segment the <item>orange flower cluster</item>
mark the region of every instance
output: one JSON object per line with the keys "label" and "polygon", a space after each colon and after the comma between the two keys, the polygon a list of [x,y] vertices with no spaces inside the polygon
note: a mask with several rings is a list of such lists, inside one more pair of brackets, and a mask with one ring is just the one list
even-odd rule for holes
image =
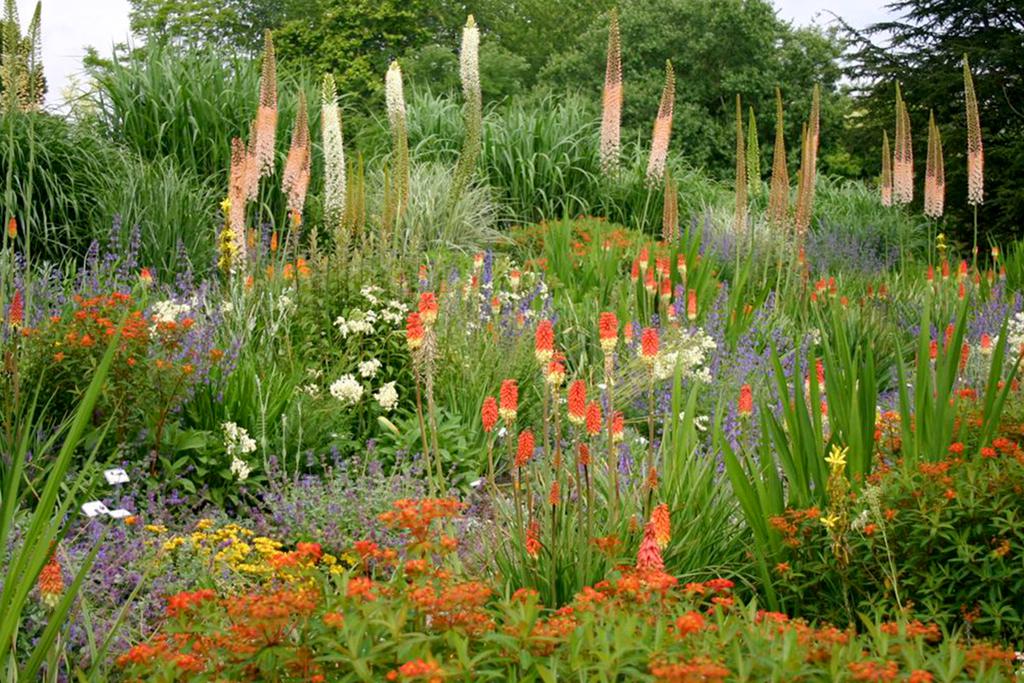
{"label": "orange flower cluster", "polygon": [[[929,642],[935,643],[941,641],[942,635],[938,625],[933,623],[925,624],[918,620],[913,620],[906,623],[904,627],[906,636],[912,638],[920,637]],[[898,635],[900,632],[900,624],[897,622],[885,622],[880,625],[880,630],[884,633],[891,635]]]}
{"label": "orange flower cluster", "polygon": [[425,498],[423,499],[402,499],[393,503],[392,510],[380,514],[379,519],[393,529],[408,532],[412,539],[410,550],[414,547],[428,549],[432,547],[429,538],[432,523],[436,520],[457,517],[467,505],[456,500],[448,499]]}
{"label": "orange flower cluster", "polygon": [[166,609],[167,615],[172,617],[184,614],[206,601],[216,599],[216,592],[211,589],[202,589],[194,592],[181,592],[167,597],[167,605]]}
{"label": "orange flower cluster", "polygon": [[882,662],[877,662],[869,660],[861,662],[851,662],[848,666],[853,681],[866,681],[874,683],[884,683],[896,680],[900,672],[899,664],[891,660],[886,660]]}
{"label": "orange flower cluster", "polygon": [[817,521],[820,517],[820,512],[816,506],[803,510],[787,509],[783,515],[770,517],[769,522],[772,527],[782,534],[784,544],[792,548],[798,548],[802,542],[801,536],[805,537],[817,528]]}
{"label": "orange flower cluster", "polygon": [[649,670],[657,683],[723,683],[732,673],[730,669],[706,657],[697,657],[692,659],[676,662],[653,661],[650,665]]}
{"label": "orange flower cluster", "polygon": [[387,681],[420,681],[426,683],[442,683],[446,673],[436,661],[430,660],[417,659],[408,661],[386,675]]}
{"label": "orange flower cluster", "polygon": [[408,594],[411,602],[426,618],[426,622],[433,631],[455,630],[470,636],[478,637],[494,629],[494,620],[484,609],[492,595],[492,590],[483,583],[476,581],[467,581],[449,585],[439,582],[440,585],[426,585],[410,587]]}

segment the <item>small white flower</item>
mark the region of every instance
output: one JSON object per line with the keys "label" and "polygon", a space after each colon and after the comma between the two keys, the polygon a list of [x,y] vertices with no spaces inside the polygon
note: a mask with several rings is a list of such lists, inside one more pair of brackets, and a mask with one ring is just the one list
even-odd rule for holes
{"label": "small white flower", "polygon": [[243,481],[247,479],[251,471],[250,466],[244,461],[234,456],[230,468],[231,473],[236,477],[238,481]]}
{"label": "small white flower", "polygon": [[256,443],[250,436],[246,429],[233,422],[226,422],[221,425],[224,435],[224,441],[225,451],[230,455],[234,456],[247,454],[256,450]]}
{"label": "small white flower", "polygon": [[374,398],[383,410],[390,412],[397,406],[399,398],[396,387],[396,382],[392,381],[385,384],[374,394]]}
{"label": "small white flower", "polygon": [[329,386],[329,390],[332,396],[347,405],[353,405],[359,402],[362,397],[364,390],[362,385],[350,374],[345,374]]}
{"label": "small white flower", "polygon": [[361,377],[365,379],[370,379],[374,378],[379,370],[382,366],[382,363],[377,359],[370,359],[359,364],[358,370]]}

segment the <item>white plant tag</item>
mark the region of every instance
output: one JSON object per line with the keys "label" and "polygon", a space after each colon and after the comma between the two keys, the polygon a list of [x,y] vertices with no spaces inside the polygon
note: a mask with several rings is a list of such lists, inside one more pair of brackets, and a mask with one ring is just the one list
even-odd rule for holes
{"label": "white plant tag", "polygon": [[93,518],[102,515],[109,514],[109,510],[102,501],[91,501],[82,505],[82,512],[88,517]]}
{"label": "white plant tag", "polygon": [[132,516],[131,512],[125,509],[116,509],[108,512],[109,516],[114,519],[121,519],[126,518]]}
{"label": "white plant tag", "polygon": [[118,468],[104,470],[104,475],[108,483],[112,485],[120,484],[129,482],[129,478],[124,469]]}

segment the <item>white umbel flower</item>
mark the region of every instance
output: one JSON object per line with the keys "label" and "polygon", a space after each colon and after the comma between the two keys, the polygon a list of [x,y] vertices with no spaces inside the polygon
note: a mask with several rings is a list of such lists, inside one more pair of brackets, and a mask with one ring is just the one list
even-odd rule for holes
{"label": "white umbel flower", "polygon": [[347,373],[331,384],[329,390],[332,396],[346,405],[354,405],[360,401],[364,392],[364,388],[354,376]]}
{"label": "white umbel flower", "polygon": [[231,473],[236,477],[238,481],[245,481],[248,477],[251,471],[250,466],[244,461],[237,457],[233,457],[230,469]]}
{"label": "white umbel flower", "polygon": [[396,382],[392,381],[385,384],[374,394],[374,398],[383,410],[387,412],[391,412],[397,406],[399,398],[396,388]]}
{"label": "white umbel flower", "polygon": [[365,379],[373,379],[382,366],[381,360],[375,359],[370,359],[359,364],[358,370],[361,377]]}
{"label": "white umbel flower", "polygon": [[224,436],[224,442],[225,450],[229,455],[236,456],[251,453],[256,450],[256,443],[250,436],[247,430],[233,422],[226,422],[221,425]]}

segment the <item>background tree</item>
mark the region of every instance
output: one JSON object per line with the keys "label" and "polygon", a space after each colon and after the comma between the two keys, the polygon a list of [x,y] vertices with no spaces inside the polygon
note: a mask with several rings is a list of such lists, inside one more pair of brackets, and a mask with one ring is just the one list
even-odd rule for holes
{"label": "background tree", "polygon": [[[823,168],[828,172],[830,159],[840,159],[836,142],[844,111],[843,99],[837,85],[841,73],[836,61],[842,48],[835,35],[815,28],[795,28],[777,18],[772,3],[764,0],[624,0],[619,7],[625,99],[623,125],[635,134],[647,135],[656,110],[662,82],[662,66],[670,59],[676,68],[678,84],[673,136],[675,148],[696,165],[704,165],[722,177],[732,172],[734,160],[734,97],[738,92],[758,115],[761,140],[770,139],[774,129],[774,87],[780,86],[787,109],[787,139],[799,139],[799,126],[809,110],[812,86],[817,81],[822,86],[822,120]],[[552,87],[576,88],[600,98],[608,28],[607,16],[601,15],[573,44],[577,47],[554,56],[540,76],[540,82]]]}
{"label": "background tree", "polygon": [[[912,129],[925,131],[930,109],[934,111],[943,141],[947,193],[945,229],[964,242],[970,242],[973,223],[966,197],[966,129],[962,57],[968,54],[978,98],[985,151],[985,203],[979,207],[980,234],[998,240],[1017,235],[1024,218],[1024,193],[1020,193],[1020,178],[1024,176],[1024,6],[1017,0],[900,0],[887,6],[899,19],[873,25],[861,33],[845,25],[854,46],[848,71],[855,84],[858,116],[848,132],[851,148],[864,159],[868,175],[878,175],[878,146],[882,130],[893,131],[895,83],[898,79],[910,112]],[[924,159],[926,135],[915,135],[915,158]]]}

